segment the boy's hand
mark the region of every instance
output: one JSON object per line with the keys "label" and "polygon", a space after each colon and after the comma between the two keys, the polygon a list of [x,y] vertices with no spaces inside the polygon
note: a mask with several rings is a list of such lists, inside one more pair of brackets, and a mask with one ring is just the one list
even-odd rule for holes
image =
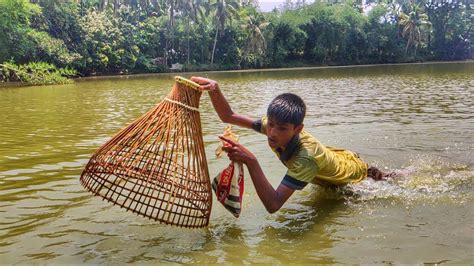
{"label": "boy's hand", "polygon": [[197,83],[202,86],[200,88],[203,90],[209,91],[213,91],[220,88],[219,87],[217,81],[201,77],[191,77],[191,79],[192,81]]}
{"label": "boy's hand", "polygon": [[251,152],[243,146],[242,145],[222,136],[219,136],[220,139],[224,141],[230,145],[224,145],[223,150],[227,152],[228,156],[231,161],[247,164],[252,161],[255,161],[256,159],[252,152]]}

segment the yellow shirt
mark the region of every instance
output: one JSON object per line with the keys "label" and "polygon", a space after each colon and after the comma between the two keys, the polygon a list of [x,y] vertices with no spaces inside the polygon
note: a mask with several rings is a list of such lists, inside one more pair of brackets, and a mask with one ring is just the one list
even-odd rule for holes
{"label": "yellow shirt", "polygon": [[[324,186],[341,186],[346,184],[359,182],[367,176],[368,164],[361,160],[357,154],[348,150],[339,149],[323,145],[317,139],[307,132],[303,130],[299,135],[294,137],[288,144],[284,151],[273,150],[288,169],[285,177],[282,183],[294,189],[301,189],[308,183],[318,184]],[[254,122],[254,129],[266,135],[267,118],[265,117]]]}

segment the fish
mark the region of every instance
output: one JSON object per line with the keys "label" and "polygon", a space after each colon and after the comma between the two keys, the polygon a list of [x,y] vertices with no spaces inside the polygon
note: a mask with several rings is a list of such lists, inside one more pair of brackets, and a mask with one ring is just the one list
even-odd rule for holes
{"label": "fish", "polygon": [[[222,136],[235,142],[238,142],[239,138],[239,136],[235,134],[232,130],[232,125],[227,125],[224,129]],[[222,155],[224,145],[225,146],[229,144],[222,140],[218,146],[215,151],[216,158],[220,158]]]}

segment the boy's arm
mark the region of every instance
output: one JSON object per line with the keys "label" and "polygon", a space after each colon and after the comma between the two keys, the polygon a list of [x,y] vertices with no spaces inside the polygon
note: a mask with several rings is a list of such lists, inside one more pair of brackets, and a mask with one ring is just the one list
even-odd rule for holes
{"label": "boy's arm", "polygon": [[273,213],[279,210],[294,192],[294,189],[291,188],[284,184],[280,184],[276,190],[273,187],[265,176],[256,158],[250,151],[240,144],[234,142],[221,136],[220,138],[229,143],[232,147],[224,147],[224,149],[228,154],[229,160],[239,162],[246,164],[258,196],[264,205],[268,212]]}
{"label": "boy's arm", "polygon": [[225,123],[232,124],[251,129],[252,127],[253,119],[248,116],[238,114],[233,112],[228,102],[220,90],[218,83],[214,80],[204,78],[200,77],[192,77],[191,80],[201,85],[201,89],[209,91],[210,98],[213,105],[220,119]]}
{"label": "boy's arm", "polygon": [[273,187],[269,182],[265,176],[257,160],[256,159],[250,161],[246,164],[252,179],[254,186],[259,197],[268,212],[271,213],[278,211],[294,192],[295,190],[281,183],[276,190]]}

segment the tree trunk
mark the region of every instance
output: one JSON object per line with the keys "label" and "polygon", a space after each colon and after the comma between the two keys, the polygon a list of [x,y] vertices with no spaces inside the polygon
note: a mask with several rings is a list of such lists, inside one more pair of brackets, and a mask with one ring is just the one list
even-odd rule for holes
{"label": "tree trunk", "polygon": [[187,21],[187,30],[186,28],[187,34],[186,33],[187,41],[187,63],[189,66],[190,62],[190,38],[189,34],[190,35],[189,31],[190,25],[190,21],[188,16]]}
{"label": "tree trunk", "polygon": [[218,31],[218,27],[216,27],[216,32],[214,40],[213,48],[211,58],[211,65],[212,65],[214,61],[214,57],[217,41]]}
{"label": "tree trunk", "polygon": [[170,17],[171,35],[171,48],[174,52],[175,45],[174,47],[174,24],[175,26],[174,19],[174,11],[175,5],[174,1],[175,0],[171,1],[170,13]]}
{"label": "tree trunk", "polygon": [[[165,54],[165,63],[168,67],[168,60],[173,58],[173,55],[170,56],[169,53],[170,47],[173,52],[174,52],[174,0],[172,0],[170,4],[169,15],[168,33],[170,34],[166,37],[168,37],[165,43],[166,43]],[[173,63],[172,61],[171,64]]]}
{"label": "tree trunk", "polygon": [[114,0],[113,5],[113,12],[115,17],[117,14],[117,13],[119,6],[119,2],[118,0]]}

